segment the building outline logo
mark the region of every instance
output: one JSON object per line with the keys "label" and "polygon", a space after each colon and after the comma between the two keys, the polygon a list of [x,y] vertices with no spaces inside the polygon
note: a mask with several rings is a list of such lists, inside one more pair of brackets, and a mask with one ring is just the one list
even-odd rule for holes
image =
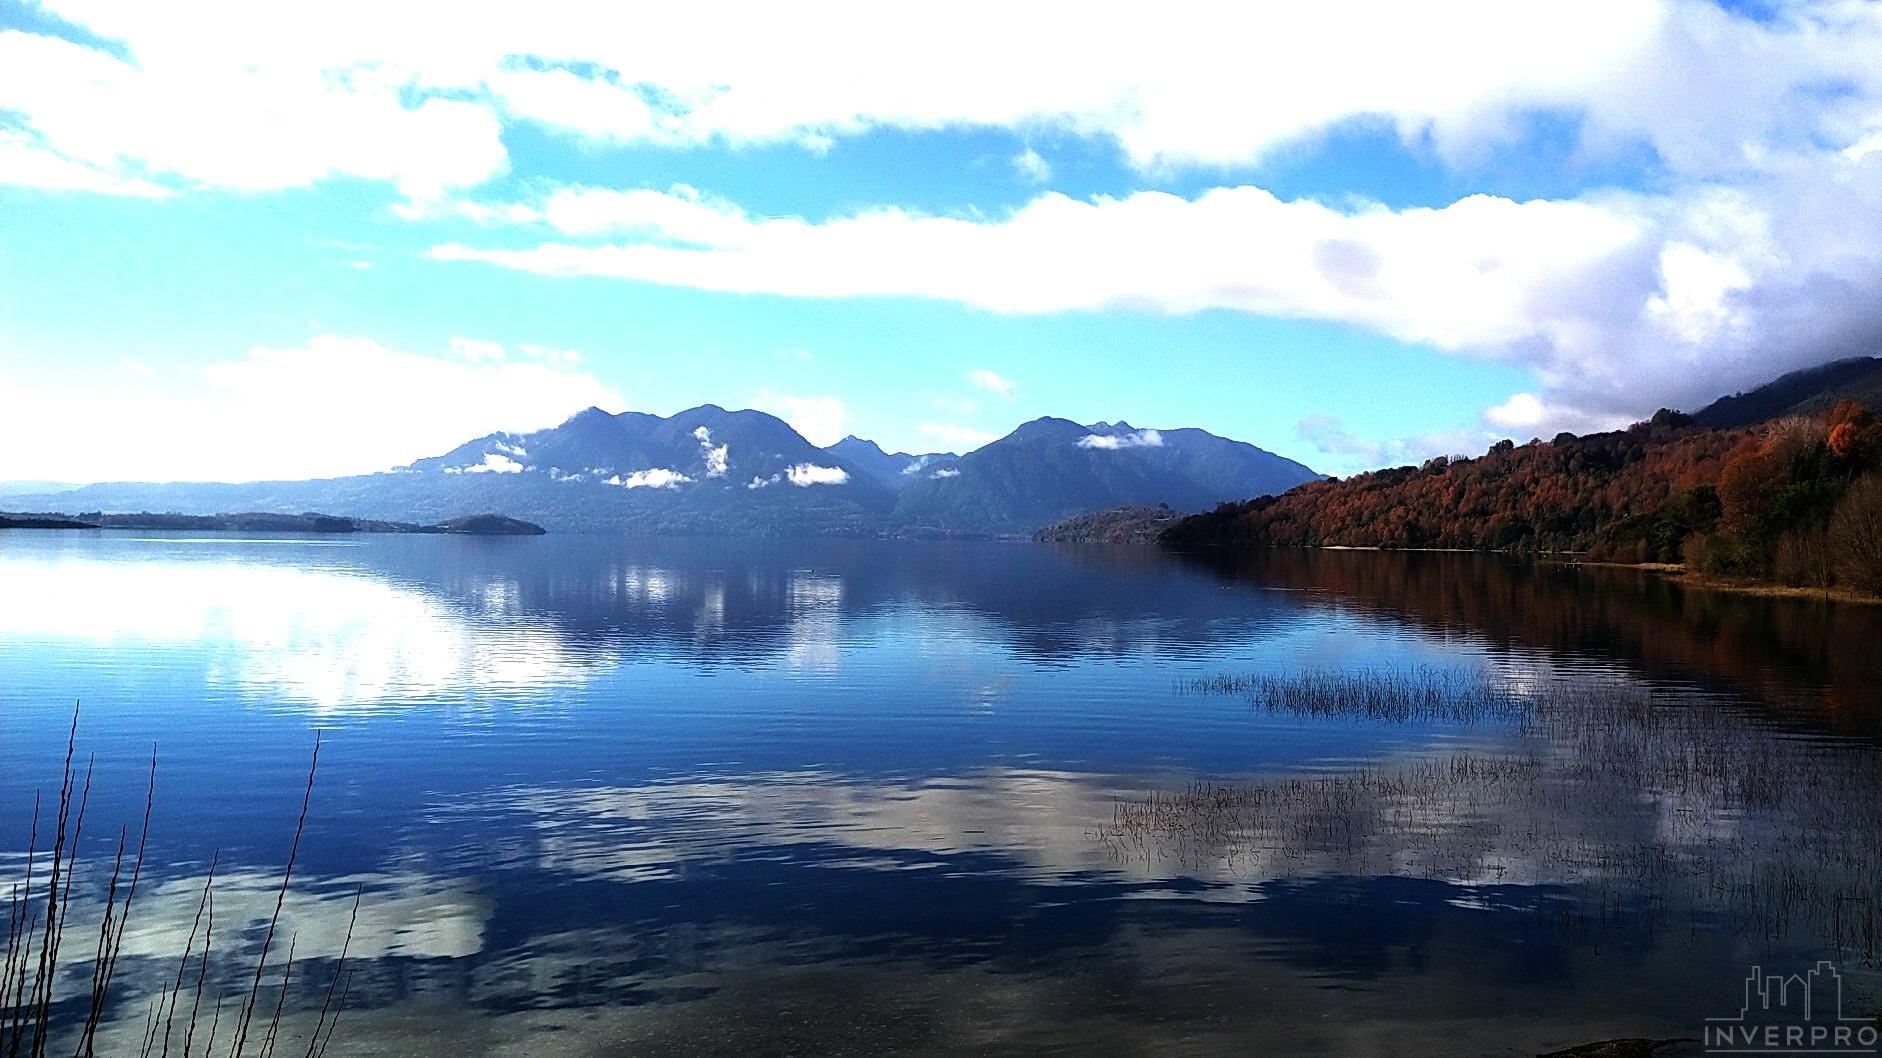
{"label": "building outline logo", "polygon": [[1807,1054],[1878,1055],[1879,1051],[1877,1018],[1851,1018],[1843,1014],[1843,978],[1835,964],[1825,959],[1805,973],[1765,974],[1762,966],[1753,964],[1746,978],[1743,1004],[1737,1017],[1706,1018],[1704,1048],[1708,1054]]}

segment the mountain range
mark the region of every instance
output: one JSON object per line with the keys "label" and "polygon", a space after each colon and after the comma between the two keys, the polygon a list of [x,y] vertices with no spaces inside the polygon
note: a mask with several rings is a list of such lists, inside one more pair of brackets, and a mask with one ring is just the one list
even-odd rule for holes
{"label": "mountain range", "polygon": [[1081,424],[1058,418],[1037,419],[970,453],[893,453],[854,435],[825,448],[814,445],[781,419],[763,412],[706,405],[668,416],[587,408],[555,427],[526,433],[494,432],[388,472],[328,479],[239,483],[115,483],[7,496],[9,508],[91,512],[157,511],[184,514],[321,511],[352,518],[435,522],[479,511],[497,511],[556,530],[741,535],[1023,535],[1064,517],[1127,503],[1199,511],[1221,502],[1283,491],[1321,476],[1298,462],[1199,429],[1145,430],[1126,422]]}

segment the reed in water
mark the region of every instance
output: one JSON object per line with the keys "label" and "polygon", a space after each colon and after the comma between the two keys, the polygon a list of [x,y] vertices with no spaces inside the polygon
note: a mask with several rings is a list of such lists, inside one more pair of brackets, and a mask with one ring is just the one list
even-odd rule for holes
{"label": "reed in water", "polygon": [[[0,963],[0,1058],[39,1058],[68,1051],[77,1058],[96,1058],[107,1016],[124,1014],[119,968],[128,926],[142,885],[156,793],[157,759],[153,750],[141,822],[133,844],[128,826],[119,832],[101,894],[74,887],[91,868],[82,852],[95,768],[91,760],[77,767],[78,713],[74,710],[56,802],[46,806],[36,797],[22,871],[8,886],[4,961]],[[288,1040],[283,1031],[289,995],[295,986],[294,938],[287,938],[285,956],[278,934],[312,800],[321,749],[316,741],[309,765],[300,811],[264,937],[251,965],[236,965],[216,952],[215,859],[209,866],[183,950],[149,1000],[135,1053],[145,1058],[211,1056],[273,1058]],[[319,1000],[317,1019],[295,1046],[307,1058],[325,1055],[346,1003],[351,972],[346,965],[363,891],[356,893],[346,933],[330,976],[313,996]],[[87,953],[75,959],[67,943],[73,905],[100,899],[98,927]]]}
{"label": "reed in water", "polygon": [[1261,877],[1397,876],[1436,879],[1486,892],[1499,885],[1525,885],[1527,895],[1500,889],[1498,899],[1536,898],[1536,913],[1569,927],[1718,929],[1822,946],[1872,962],[1882,956],[1882,755],[1872,745],[1800,734],[1748,712],[1596,679],[1514,685],[1485,674],[1408,670],[1344,675],[1324,672],[1220,678],[1197,684],[1200,691],[1246,696],[1257,708],[1307,717],[1460,724],[1495,723],[1421,752],[1394,755],[1328,773],[1286,774],[1240,782],[1207,782],[1115,802],[1113,820],[1095,833],[1115,857]]}

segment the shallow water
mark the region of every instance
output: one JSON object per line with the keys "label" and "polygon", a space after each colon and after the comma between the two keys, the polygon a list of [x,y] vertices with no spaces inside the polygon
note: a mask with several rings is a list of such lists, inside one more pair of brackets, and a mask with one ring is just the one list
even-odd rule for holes
{"label": "shallow water", "polygon": [[[748,542],[10,532],[0,543],[0,869],[18,873],[37,792],[55,790],[74,700],[81,700],[79,751],[97,758],[88,847],[93,864],[139,815],[152,745],[160,762],[148,881],[130,930],[112,1039],[134,1038],[188,934],[211,856],[228,955],[259,948],[316,736],[324,746],[285,927],[307,969],[287,1015],[290,1037],[314,1015],[361,887],[348,1009],[330,1054],[974,1053],[1047,1050],[1130,1053],[1261,1053],[1524,1054],[1614,1036],[1698,1036],[1705,1018],[1735,1014],[1750,965],[1800,970],[1829,957],[1845,972],[1845,1004],[1873,1014],[1879,985],[1858,917],[1874,880],[1872,814],[1838,808],[1875,775],[1882,612],[1690,593],[1652,577],[1443,555],[1289,554],[1201,562],[1148,550],[925,542]],[[1509,717],[1381,719],[1289,713],[1191,686],[1216,674],[1417,671],[1473,674],[1522,694],[1589,681],[1699,720],[1624,736],[1758,761],[1780,778],[1776,795],[1700,770],[1676,785],[1640,769],[1587,767],[1588,738],[1617,753],[1613,724],[1539,730]],[[1296,789],[1270,815],[1120,830],[1132,806],[1197,790]],[[1696,863],[1735,885],[1791,874],[1818,880],[1837,920],[1707,895],[1679,871]],[[1418,787],[1351,783],[1461,758],[1521,762],[1520,773]],[[1848,836],[1841,856],[1794,837],[1818,826]]]}

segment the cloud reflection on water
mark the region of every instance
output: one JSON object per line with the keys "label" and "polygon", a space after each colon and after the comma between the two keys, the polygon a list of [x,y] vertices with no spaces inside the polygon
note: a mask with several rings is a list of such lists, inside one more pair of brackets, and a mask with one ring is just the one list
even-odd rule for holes
{"label": "cloud reflection on water", "polygon": [[461,607],[381,577],[354,572],[235,560],[135,562],[66,558],[54,563],[0,554],[0,595],[34,601],[32,606],[0,606],[0,640],[85,643],[96,649],[164,649],[202,654],[209,683],[256,695],[279,696],[331,713],[399,699],[408,701],[473,692],[544,695],[590,678],[601,659],[576,651],[551,625],[509,611],[502,582],[485,584],[486,606],[495,597],[503,621],[475,620]]}

